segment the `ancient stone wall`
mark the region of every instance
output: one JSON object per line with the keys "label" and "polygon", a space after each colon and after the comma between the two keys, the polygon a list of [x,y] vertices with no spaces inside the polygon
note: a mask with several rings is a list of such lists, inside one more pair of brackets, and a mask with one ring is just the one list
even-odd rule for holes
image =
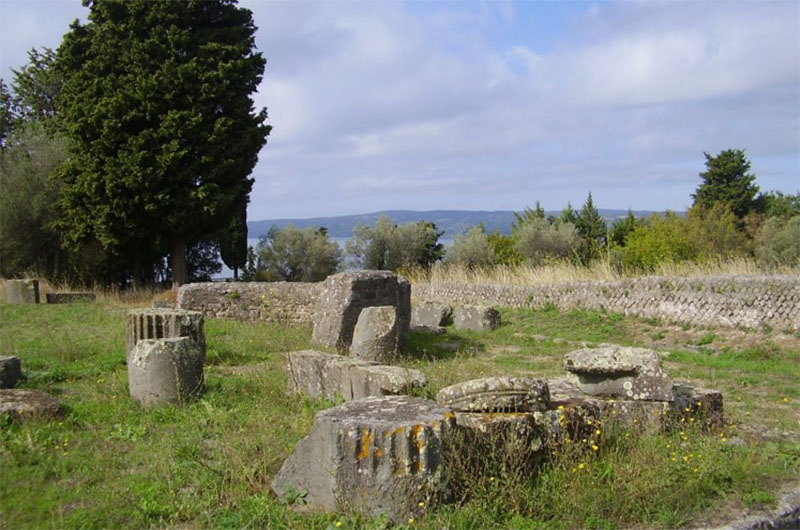
{"label": "ancient stone wall", "polygon": [[178,307],[184,309],[202,311],[206,317],[227,318],[245,321],[259,321],[296,323],[311,323],[320,285],[319,283],[281,282],[241,282],[239,283],[197,283],[184,285],[180,288],[178,296]]}
{"label": "ancient stone wall", "polygon": [[[701,326],[738,326],[757,329],[767,326],[777,329],[800,329],[800,278],[796,276],[728,276],[722,277],[688,278],[649,277],[616,281],[590,281],[530,286],[447,284],[413,284],[411,297],[417,302],[427,300],[458,304],[475,304],[539,308],[551,304],[563,309],[580,308],[602,310]],[[295,323],[311,323],[321,283],[200,283],[181,286],[178,298],[180,308],[202,311],[207,317],[228,318],[249,321],[273,321]]]}
{"label": "ancient stone wall", "polygon": [[413,284],[412,298],[415,302],[430,300],[455,304],[485,304],[509,307],[524,307],[539,308],[551,304],[563,309],[579,308],[610,311],[649,318],[658,318],[691,325],[759,328],[767,326],[777,329],[800,329],[800,276],[728,276],[726,277],[679,278],[651,277],[613,281],[589,281],[531,286],[445,284],[426,285]]}

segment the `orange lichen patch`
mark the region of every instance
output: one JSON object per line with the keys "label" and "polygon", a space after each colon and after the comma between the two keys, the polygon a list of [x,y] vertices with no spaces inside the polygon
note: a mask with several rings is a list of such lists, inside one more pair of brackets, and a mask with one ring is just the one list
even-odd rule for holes
{"label": "orange lichen patch", "polygon": [[412,440],[420,452],[426,444],[423,427],[422,425],[416,425],[411,428]]}
{"label": "orange lichen patch", "polygon": [[445,418],[449,419],[453,419],[457,417],[456,416],[453,412],[446,412],[445,414]]}
{"label": "orange lichen patch", "polygon": [[380,448],[375,448],[373,455],[374,458],[381,458],[384,454],[383,450]]}
{"label": "orange lichen patch", "polygon": [[360,444],[358,452],[356,456],[358,460],[361,460],[368,457],[370,453],[370,447],[374,438],[374,434],[367,429],[363,429],[361,435]]}
{"label": "orange lichen patch", "polygon": [[424,468],[423,463],[421,460],[419,460],[414,463],[416,473],[420,473],[423,469]]}

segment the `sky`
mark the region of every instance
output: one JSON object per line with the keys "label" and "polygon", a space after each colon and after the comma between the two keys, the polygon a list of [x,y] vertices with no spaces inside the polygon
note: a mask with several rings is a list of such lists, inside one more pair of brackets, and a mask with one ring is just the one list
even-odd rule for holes
{"label": "sky", "polygon": [[[281,1],[243,0],[239,4],[253,11],[258,49],[268,59],[265,74],[254,100],[257,107],[267,107],[273,129],[253,171],[255,181],[248,210],[249,220],[347,215],[390,209],[521,210],[538,202],[549,211],[582,204],[590,191],[598,208],[686,210],[705,166],[704,151],[713,155],[730,148],[745,149],[761,190],[800,191],[800,1],[781,1],[525,1]],[[88,18],[80,0],[0,0],[0,76],[8,81],[31,47],[57,47],[72,20]]]}

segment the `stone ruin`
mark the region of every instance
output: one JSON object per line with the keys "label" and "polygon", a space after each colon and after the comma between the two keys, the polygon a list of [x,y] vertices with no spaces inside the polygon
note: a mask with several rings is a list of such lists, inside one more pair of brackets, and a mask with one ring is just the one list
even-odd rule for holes
{"label": "stone ruin", "polygon": [[91,292],[65,292],[61,293],[46,293],[46,302],[49,304],[64,304],[86,302],[93,302],[97,299],[95,293]]}
{"label": "stone ruin", "polygon": [[[423,386],[425,376],[407,376],[414,371],[371,364],[355,359],[316,352],[289,353],[290,392],[329,397],[341,394],[348,402],[317,414],[310,434],[299,442],[272,483],[272,490],[280,496],[302,491],[309,506],[331,511],[348,509],[370,516],[385,513],[395,521],[415,516],[439,502],[447,502],[448,483],[441,470],[449,465],[447,444],[456,444],[462,458],[484,459],[487,455],[500,453],[514,459],[515,468],[535,474],[535,465],[568,440],[591,436],[600,420],[611,417],[632,428],[668,430],[687,418],[703,427],[722,426],[722,393],[672,381],[663,371],[658,353],[649,350],[609,345],[571,352],[564,359],[568,377],[546,380],[523,377],[493,377],[463,382],[439,390],[435,401],[385,394]],[[393,368],[406,377],[398,384],[362,384],[370,370],[382,371]]]}
{"label": "stone ruin", "polygon": [[5,284],[6,294],[6,300],[8,304],[37,304],[40,302],[39,281],[35,279],[27,279],[23,280],[6,280]]}
{"label": "stone ruin", "polygon": [[181,404],[196,398],[202,392],[204,384],[204,367],[206,351],[203,314],[195,311],[153,308],[130,310],[127,315],[126,358],[128,369],[129,391],[132,398],[144,406],[153,406],[170,403]]}
{"label": "stone ruin", "polygon": [[7,415],[15,421],[23,421],[29,419],[55,419],[63,416],[63,410],[59,401],[49,394],[35,390],[14,388],[19,380],[24,379],[20,358],[13,356],[0,356],[0,416]]}

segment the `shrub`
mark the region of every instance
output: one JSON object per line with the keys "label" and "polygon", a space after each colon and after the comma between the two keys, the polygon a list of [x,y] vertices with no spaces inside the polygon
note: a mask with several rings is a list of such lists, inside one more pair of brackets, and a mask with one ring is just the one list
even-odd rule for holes
{"label": "shrub", "polygon": [[550,224],[544,219],[533,219],[521,226],[516,234],[515,250],[529,263],[533,265],[538,265],[548,261],[576,257],[580,245],[580,237],[575,226],[571,223],[559,222]]}
{"label": "shrub", "polygon": [[759,263],[769,267],[784,265],[789,266],[800,266],[800,215],[796,215],[787,220],[776,217],[769,218],[763,224],[756,241],[755,255]]}
{"label": "shrub", "polygon": [[360,268],[376,270],[394,270],[421,267],[428,267],[443,257],[444,251],[443,245],[437,242],[442,233],[437,231],[435,224],[423,221],[397,225],[387,216],[381,215],[374,226],[359,225],[354,228],[353,236],[346,244],[346,252],[351,258],[351,265]]}
{"label": "shrub", "polygon": [[338,270],[342,257],[342,251],[336,243],[330,240],[325,229],[314,230],[311,226],[302,230],[291,224],[282,229],[273,226],[266,235],[260,238],[257,249],[259,263],[257,274],[258,279],[313,282],[322,280]]}
{"label": "shrub", "polygon": [[455,238],[453,244],[448,251],[446,259],[448,264],[457,264],[471,268],[487,266],[496,264],[498,260],[497,256],[489,241],[489,238],[482,226],[470,228],[465,234],[459,235]]}
{"label": "shrub", "polygon": [[652,215],[646,225],[635,228],[627,237],[627,244],[623,251],[622,260],[624,266],[638,269],[653,270],[658,264],[666,262],[674,263],[694,259],[700,254],[695,242],[689,237],[686,220],[673,212],[667,212],[665,216]]}

